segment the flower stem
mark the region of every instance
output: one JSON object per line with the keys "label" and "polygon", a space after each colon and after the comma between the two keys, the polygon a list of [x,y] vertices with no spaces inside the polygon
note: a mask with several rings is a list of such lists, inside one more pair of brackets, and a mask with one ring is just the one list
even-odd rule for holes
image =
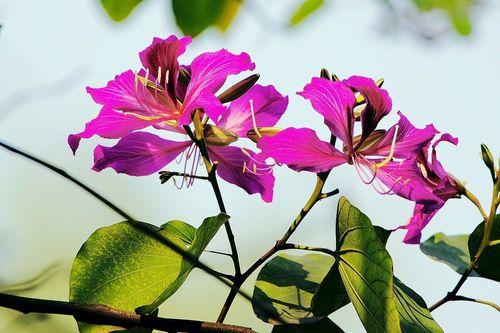
{"label": "flower stem", "polygon": [[296,230],[305,217],[317,202],[323,199],[338,193],[338,189],[327,193],[322,193],[325,182],[330,172],[328,171],[317,175],[317,179],[315,187],[309,199],[299,213],[281,239],[277,241],[273,247],[272,247],[251,265],[240,277],[236,278],[234,285],[227,297],[219,315],[217,322],[223,322],[229,310],[240,287],[252,273],[256,271],[259,267],[276,253],[281,250],[291,247],[286,243],[291,236]]}
{"label": "flower stem", "polygon": [[431,312],[449,301],[456,300],[457,294],[460,289],[472,272],[485,248],[489,246],[493,224],[495,223],[495,217],[498,206],[497,198],[500,190],[500,180],[497,178],[496,182],[493,187],[493,192],[489,216],[486,215],[481,205],[475,196],[467,190],[465,190],[465,196],[477,206],[484,219],[485,225],[483,236],[480,244],[476,253],[452,291],[450,292],[443,298],[430,307],[428,308]]}

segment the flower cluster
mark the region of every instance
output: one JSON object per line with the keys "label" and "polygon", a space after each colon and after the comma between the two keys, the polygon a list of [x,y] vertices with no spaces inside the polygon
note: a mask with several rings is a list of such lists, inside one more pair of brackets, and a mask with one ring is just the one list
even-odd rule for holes
{"label": "flower cluster", "polygon": [[[423,129],[415,128],[402,113],[398,111],[399,121],[388,129],[377,129],[379,122],[392,111],[392,102],[387,91],[370,78],[354,76],[342,81],[335,78],[316,77],[298,94],[311,102],[312,108],[324,117],[325,124],[331,132],[332,140],[323,142],[311,128],[287,128],[283,130],[274,127],[286,110],[289,99],[282,95],[272,86],[251,85],[231,98],[223,98],[223,94],[216,95],[228,77],[255,68],[247,53],[236,55],[224,50],[200,54],[188,65],[180,65],[177,58],[185,52],[190,39],[172,36],[164,40],[155,38],[151,45],[139,54],[143,68],[137,72],[130,70],[119,75],[104,88],[87,88],[96,103],[103,105],[99,115],[87,124],[84,131],[69,136],[68,141],[74,153],[82,139],[97,135],[105,138],[120,139],[114,147],[96,146],[94,153],[94,170],[99,171],[109,167],[120,173],[136,176],[152,175],[180,157],[184,162],[184,174],[196,175],[200,157],[199,147],[187,136],[192,122],[201,124],[204,142],[210,158],[217,163],[217,174],[227,182],[237,185],[251,194],[259,193],[266,202],[272,201],[274,184],[273,165],[266,162],[271,159],[294,170],[322,173],[346,163],[354,166],[361,179],[382,194],[395,194],[415,203],[415,209],[409,223],[399,227],[408,230],[404,242],[418,243],[423,228],[448,199],[460,196],[463,190],[461,184],[442,167],[436,156],[436,146],[443,140],[457,145],[457,139],[446,133],[435,139],[439,132],[430,124]],[[169,140],[142,129],[151,128],[164,134],[182,136],[182,140]],[[237,143],[242,139],[250,139],[257,143],[259,153]],[[336,147],[337,139],[341,141],[342,149]],[[195,178],[189,178],[189,186]]]}

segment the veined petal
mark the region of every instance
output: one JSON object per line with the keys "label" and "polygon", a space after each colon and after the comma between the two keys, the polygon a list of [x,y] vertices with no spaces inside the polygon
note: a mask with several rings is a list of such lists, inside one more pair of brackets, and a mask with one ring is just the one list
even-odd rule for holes
{"label": "veined petal", "polygon": [[[184,37],[180,39],[173,35],[172,35],[165,39],[155,37],[151,45],[139,53],[140,60],[144,67],[149,70],[150,74],[157,79],[157,82],[164,87],[167,70],[169,75],[168,83],[175,87],[177,80],[179,68],[178,57],[185,52],[187,45],[191,43],[191,37]],[[159,73],[162,77],[157,77]]]}
{"label": "veined petal", "polygon": [[212,120],[217,121],[222,114],[224,113],[225,109],[215,95],[215,94],[222,86],[229,75],[237,74],[243,71],[255,69],[255,65],[250,59],[249,55],[245,53],[237,55],[231,53],[224,49],[218,51],[204,53],[195,58],[191,64],[191,79],[187,89],[183,107],[183,114],[180,121],[182,125],[189,123],[191,112],[197,108],[203,108],[207,114]]}
{"label": "veined petal", "polygon": [[364,139],[375,130],[379,121],[391,111],[392,107],[392,101],[387,91],[378,87],[376,83],[370,78],[358,76],[353,76],[344,81],[344,83],[351,88],[359,92],[364,98],[367,104],[361,112],[362,135]]}
{"label": "veined petal", "polygon": [[135,132],[123,138],[114,147],[106,147],[99,145],[94,150],[94,162],[93,170],[100,172],[102,170],[109,167],[113,168],[118,173],[123,173],[134,176],[142,176],[149,175],[159,170],[176,158],[182,152],[190,146],[193,142],[187,141],[179,142],[167,140],[153,134],[145,132]]}
{"label": "veined petal", "polygon": [[265,202],[271,202],[273,197],[273,188],[275,179],[272,173],[272,167],[267,165],[264,161],[259,160],[256,154],[252,150],[230,146],[209,146],[208,149],[212,160],[218,162],[217,173],[221,178],[230,183],[238,186],[250,194],[259,193]]}
{"label": "veined petal", "polygon": [[89,138],[95,135],[98,135],[104,138],[120,138],[136,130],[144,128],[154,123],[154,120],[151,121],[142,119],[130,114],[125,114],[118,112],[104,106],[98,116],[86,124],[84,131],[76,134],[72,134],[68,136],[68,142],[74,154],[78,148],[81,138]]}
{"label": "veined petal", "polygon": [[241,137],[246,137],[247,133],[254,127],[251,111],[250,100],[253,104],[256,127],[271,127],[275,125],[284,113],[288,104],[288,98],[282,95],[271,85],[267,86],[263,86],[256,84],[247,92],[242,96],[231,103],[227,111],[222,116],[221,120],[215,124],[218,126],[232,131]]}
{"label": "veined petal", "polygon": [[288,128],[271,137],[267,136],[263,136],[258,142],[258,146],[262,151],[262,156],[266,158],[271,157],[279,163],[285,164],[294,170],[299,171],[303,170],[318,173],[330,170],[337,166],[347,162],[349,157],[336,149],[329,143],[320,140],[313,130],[306,128]]}
{"label": "veined petal", "polygon": [[429,212],[425,205],[416,204],[414,209],[413,214],[408,224],[398,228],[402,229],[406,229],[407,232],[403,241],[408,244],[419,244],[421,237],[421,232],[434,216],[442,206],[437,207]]}
{"label": "veined petal", "polygon": [[164,90],[154,89],[143,84],[130,69],[116,76],[114,80],[108,82],[107,86],[102,88],[93,88],[87,87],[87,92],[91,95],[95,102],[109,108],[127,113],[131,113],[143,118],[151,120],[157,118],[161,118],[165,120],[175,119],[179,116],[175,104]]}
{"label": "veined petal", "polygon": [[322,78],[313,77],[311,83],[307,84],[303,91],[297,93],[311,102],[313,108],[324,117],[325,123],[334,135],[342,140],[347,147],[349,151],[352,150],[352,140],[354,124],[353,110],[356,100],[354,93],[344,83],[336,81],[332,81]]}
{"label": "veined petal", "polygon": [[390,154],[393,138],[396,131],[396,125],[398,128],[393,157],[402,159],[411,158],[429,144],[429,143],[438,132],[433,125],[427,125],[424,129],[419,129],[413,126],[407,118],[400,112],[397,112],[400,118],[397,124],[393,126],[380,138],[378,142],[370,146],[361,152],[364,156],[387,156]]}

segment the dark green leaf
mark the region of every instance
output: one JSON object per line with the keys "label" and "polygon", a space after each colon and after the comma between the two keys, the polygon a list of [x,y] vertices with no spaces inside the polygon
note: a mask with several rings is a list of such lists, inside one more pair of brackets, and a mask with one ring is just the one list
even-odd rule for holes
{"label": "dark green leaf", "polygon": [[339,271],[348,294],[363,324],[368,332],[373,333],[382,332],[386,333],[401,332],[398,312],[393,289],[393,281],[392,260],[378,236],[368,217],[352,206],[346,198],[342,197],[339,201],[337,215],[337,250],[339,254]]}
{"label": "dark green leaf", "polygon": [[224,9],[226,4],[226,0],[172,0],[173,12],[178,26],[184,34],[194,37],[198,35],[210,26],[216,24],[220,17],[221,13]]}
{"label": "dark green leaf", "polygon": [[321,282],[334,262],[333,257],[315,253],[299,256],[282,253],[266,263],[258,275],[254,290],[252,301],[254,311],[257,316],[264,321],[275,324],[281,322],[293,324],[304,323],[310,323],[322,319],[314,315],[311,310],[311,302],[313,297]]}
{"label": "dark green leaf", "polygon": [[324,0],[304,0],[295,11],[290,19],[290,26],[294,26],[298,24],[304,20],[316,11],[324,4]]}
{"label": "dark green leaf", "polygon": [[379,226],[374,226],[375,231],[378,236],[379,240],[381,241],[384,246],[386,246],[388,240],[392,232],[392,231]]}
{"label": "dark green leaf", "polygon": [[320,317],[327,316],[350,302],[350,301],[340,276],[338,263],[336,261],[320,284],[312,299],[311,308],[314,315]]}
{"label": "dark green leaf", "polygon": [[[475,271],[482,277],[488,278],[500,282],[500,243],[496,243],[495,245],[491,245],[486,248],[480,256],[475,267]],[[476,228],[469,237],[468,246],[469,246],[470,258],[472,260],[477,252],[483,236],[484,230],[484,221],[476,227]],[[500,213],[495,218],[492,231],[491,232],[490,241],[499,240],[500,238]]]}
{"label": "dark green leaf", "polygon": [[308,324],[279,325],[275,325],[271,333],[344,333],[344,331],[328,318],[324,318],[319,321],[314,323]]}
{"label": "dark green leaf", "polygon": [[113,20],[117,21],[121,21],[128,17],[132,10],[143,0],[101,0],[102,5],[108,14]]}
{"label": "dark green leaf", "polygon": [[[470,263],[469,253],[467,245],[468,235],[458,235],[448,236],[442,233],[437,233],[424,242],[420,244],[421,251],[434,260],[440,262],[444,263],[461,275]],[[473,274],[470,276],[477,276],[477,274]]]}
{"label": "dark green leaf", "polygon": [[394,291],[396,298],[397,307],[400,317],[400,321],[402,332],[407,333],[442,333],[443,331],[441,327],[435,322],[430,313],[424,300],[415,292],[404,284],[398,279],[394,277]]}

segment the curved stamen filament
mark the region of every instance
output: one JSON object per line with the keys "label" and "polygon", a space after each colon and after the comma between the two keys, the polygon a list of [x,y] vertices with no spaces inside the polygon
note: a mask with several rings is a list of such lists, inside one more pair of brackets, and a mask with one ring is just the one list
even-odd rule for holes
{"label": "curved stamen filament", "polygon": [[272,167],[277,164],[276,163],[269,165],[261,161],[257,160],[251,156],[251,155],[245,148],[241,147],[240,148],[240,149],[245,156],[246,156],[252,161],[257,164],[265,164],[271,167]]}
{"label": "curved stamen filament", "polygon": [[389,154],[384,160],[380,162],[373,165],[372,167],[375,168],[380,168],[388,164],[392,159],[394,155],[396,141],[399,127],[399,125],[396,125],[393,137]]}
{"label": "curved stamen filament", "polygon": [[252,120],[253,128],[256,134],[260,139],[262,136],[257,127],[256,119],[255,114],[254,108],[253,99],[250,99],[249,101],[251,114]]}

